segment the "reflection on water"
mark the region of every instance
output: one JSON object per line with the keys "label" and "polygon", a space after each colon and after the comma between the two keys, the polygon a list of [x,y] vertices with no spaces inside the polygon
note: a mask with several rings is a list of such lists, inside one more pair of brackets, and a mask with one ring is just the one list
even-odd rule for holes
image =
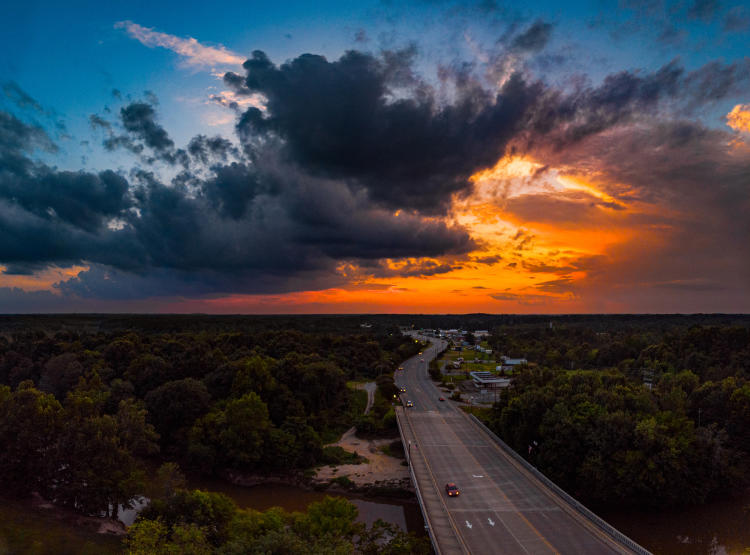
{"label": "reflection on water", "polygon": [[598,514],[618,529],[654,553],[660,555],[704,555],[741,554],[750,544],[750,516],[745,508],[750,504],[750,493],[736,498],[725,499],[682,510],[664,511],[657,513],[640,512],[620,513],[599,511]]}

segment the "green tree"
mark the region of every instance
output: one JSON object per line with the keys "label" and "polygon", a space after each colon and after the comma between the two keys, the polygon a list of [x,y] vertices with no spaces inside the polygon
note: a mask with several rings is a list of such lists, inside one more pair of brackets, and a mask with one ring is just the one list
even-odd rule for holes
{"label": "green tree", "polygon": [[5,492],[23,495],[38,491],[44,494],[50,490],[56,468],[59,464],[55,456],[55,445],[63,424],[62,405],[50,394],[44,393],[34,388],[33,382],[21,382],[13,394],[7,386],[0,386],[0,456],[0,481]]}
{"label": "green tree", "polygon": [[145,420],[145,410],[130,400],[121,402],[115,415],[103,414],[102,410],[106,402],[107,393],[95,372],[86,379],[81,379],[76,389],[67,395],[65,404],[62,429],[56,439],[54,459],[57,466],[55,474],[56,487],[54,492],[56,501],[89,514],[103,513],[113,518],[117,517],[119,506],[130,507],[133,499],[144,490],[144,474],[136,453],[147,454],[155,452],[157,436],[153,429]]}
{"label": "green tree", "polygon": [[184,379],[168,382],[151,391],[146,395],[145,400],[148,410],[149,418],[162,438],[162,445],[173,445],[184,439],[179,432],[183,429],[189,429],[197,418],[205,414],[210,406],[210,396],[204,384],[193,378]]}
{"label": "green tree", "polygon": [[195,423],[190,434],[190,453],[193,461],[202,467],[215,469],[221,464],[240,470],[250,470],[257,467],[258,463],[263,459],[264,447],[272,427],[266,405],[255,392],[251,392],[239,398],[228,401],[223,408],[217,407]]}

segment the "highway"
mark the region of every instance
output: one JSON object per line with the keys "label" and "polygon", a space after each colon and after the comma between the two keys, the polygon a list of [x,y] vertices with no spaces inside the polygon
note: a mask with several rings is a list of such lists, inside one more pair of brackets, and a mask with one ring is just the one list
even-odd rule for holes
{"label": "highway", "polygon": [[[617,542],[574,509],[507,454],[453,402],[431,382],[427,369],[429,362],[446,343],[430,338],[433,343],[421,356],[414,357],[403,364],[404,370],[396,372],[395,383],[408,389],[401,396],[403,404],[410,399],[415,406],[398,410],[404,440],[428,515],[427,521],[436,540],[438,553],[513,553],[563,553],[567,554],[634,553],[630,549]],[[447,482],[455,482],[462,493],[457,497],[447,497],[444,487]],[[446,401],[438,401],[441,395],[446,397]]]}

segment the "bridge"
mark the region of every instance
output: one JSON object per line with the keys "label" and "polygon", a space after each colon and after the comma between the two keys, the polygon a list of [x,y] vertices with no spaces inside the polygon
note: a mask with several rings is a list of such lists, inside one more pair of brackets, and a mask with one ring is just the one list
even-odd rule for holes
{"label": "bridge", "polygon": [[[442,394],[429,379],[428,364],[445,346],[445,341],[430,339],[433,344],[422,354],[404,363],[404,370],[396,373],[396,384],[408,388],[401,396],[403,401],[412,400],[414,407],[408,408],[398,407],[396,411],[401,436],[410,466],[411,475],[434,549],[439,554],[513,554],[524,553],[599,554],[628,553],[649,554],[646,550],[596,516],[531,466],[478,421],[461,410],[451,401],[438,401]],[[444,487],[447,482],[455,482],[462,493],[457,497],[447,497]]]}

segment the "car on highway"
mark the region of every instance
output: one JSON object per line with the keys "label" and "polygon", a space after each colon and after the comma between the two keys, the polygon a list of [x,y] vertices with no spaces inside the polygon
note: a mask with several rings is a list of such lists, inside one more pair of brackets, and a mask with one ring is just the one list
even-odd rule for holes
{"label": "car on highway", "polygon": [[406,393],[407,390],[406,387],[401,387],[400,389],[400,393]]}
{"label": "car on highway", "polygon": [[424,358],[420,358],[420,362],[424,362]]}
{"label": "car on highway", "polygon": [[445,485],[446,492],[449,497],[454,496],[458,496],[460,495],[460,491],[456,485],[455,483],[450,482]]}
{"label": "car on highway", "polygon": [[405,406],[410,408],[414,406],[412,401],[411,400],[407,400],[406,404],[407,405]]}
{"label": "car on highway", "polygon": [[403,371],[404,369],[404,367],[402,366],[398,368],[398,370]]}
{"label": "car on highway", "polygon": [[445,402],[445,398],[441,396],[440,398],[439,396],[439,401],[443,402],[444,400]]}

